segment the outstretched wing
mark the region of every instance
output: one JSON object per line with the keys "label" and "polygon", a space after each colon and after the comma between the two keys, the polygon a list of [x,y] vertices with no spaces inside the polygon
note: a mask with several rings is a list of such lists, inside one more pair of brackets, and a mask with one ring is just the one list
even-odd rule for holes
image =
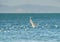
{"label": "outstretched wing", "polygon": [[34,29],[36,26],[38,25],[32,21],[31,16],[30,18],[30,23]]}

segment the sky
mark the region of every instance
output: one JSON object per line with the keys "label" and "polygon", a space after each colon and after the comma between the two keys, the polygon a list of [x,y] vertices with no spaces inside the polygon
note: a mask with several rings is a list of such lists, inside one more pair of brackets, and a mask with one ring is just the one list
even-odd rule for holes
{"label": "sky", "polygon": [[0,0],[0,13],[60,13],[60,0]]}

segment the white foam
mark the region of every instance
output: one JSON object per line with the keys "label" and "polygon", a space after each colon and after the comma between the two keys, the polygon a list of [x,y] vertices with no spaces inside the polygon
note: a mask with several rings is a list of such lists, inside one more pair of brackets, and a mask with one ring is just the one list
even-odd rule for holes
{"label": "white foam", "polygon": [[15,41],[13,40],[9,42],[57,42],[57,40],[55,39],[51,39],[53,40],[16,40]]}
{"label": "white foam", "polygon": [[59,26],[55,24],[54,26],[57,28]]}
{"label": "white foam", "polygon": [[1,33],[1,29],[0,31]]}
{"label": "white foam", "polygon": [[8,32],[6,31],[5,31],[3,32]]}

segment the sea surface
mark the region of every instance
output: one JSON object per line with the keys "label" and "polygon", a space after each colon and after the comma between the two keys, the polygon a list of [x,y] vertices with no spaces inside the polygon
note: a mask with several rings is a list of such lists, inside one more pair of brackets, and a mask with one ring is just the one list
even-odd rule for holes
{"label": "sea surface", "polygon": [[[60,42],[60,13],[0,13],[0,42]],[[33,22],[37,24],[38,25],[34,28],[33,29],[29,21],[31,16],[33,21]]]}

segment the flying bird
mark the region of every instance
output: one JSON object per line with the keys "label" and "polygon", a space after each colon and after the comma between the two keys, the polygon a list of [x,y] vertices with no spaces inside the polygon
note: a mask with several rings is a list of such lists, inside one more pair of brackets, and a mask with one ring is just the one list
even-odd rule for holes
{"label": "flying bird", "polygon": [[33,22],[31,16],[30,19],[30,23],[33,28],[35,28],[37,25]]}

